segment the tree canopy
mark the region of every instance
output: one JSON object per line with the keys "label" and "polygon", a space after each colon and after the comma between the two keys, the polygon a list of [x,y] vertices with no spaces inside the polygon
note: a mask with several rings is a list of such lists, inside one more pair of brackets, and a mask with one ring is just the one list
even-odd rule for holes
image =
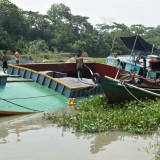
{"label": "tree canopy", "polygon": [[140,24],[134,24],[129,27],[124,24],[120,24],[115,22],[111,24],[98,24],[95,26],[88,22],[89,17],[78,15],[72,15],[70,8],[61,3],[59,4],[52,4],[48,10],[46,15],[43,15],[38,12],[28,11],[24,11],[8,0],[0,0],[0,17],[1,15],[0,24],[0,41],[1,39],[0,48],[2,50],[8,50],[15,51],[18,47],[24,52],[30,52],[32,47],[32,52],[34,52],[33,45],[38,45],[38,49],[42,45],[41,51],[49,50],[53,52],[55,51],[60,52],[76,52],[80,50],[87,52],[89,56],[104,57],[108,56],[112,52],[119,54],[129,54],[130,51],[126,48],[118,37],[121,36],[129,36],[138,34],[144,38],[149,42],[155,46],[160,44],[160,26],[154,27],[146,27]]}

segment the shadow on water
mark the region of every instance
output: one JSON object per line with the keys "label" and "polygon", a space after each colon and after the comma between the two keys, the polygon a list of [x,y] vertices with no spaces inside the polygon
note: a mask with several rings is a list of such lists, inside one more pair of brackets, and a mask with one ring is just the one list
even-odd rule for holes
{"label": "shadow on water", "polygon": [[[59,160],[68,159],[72,160],[73,159],[84,160],[82,159],[92,160],[90,159],[101,160],[105,159],[114,160],[120,159],[127,160],[127,159],[134,160],[151,160],[154,156],[146,152],[143,148],[154,142],[154,135],[139,135],[131,134],[124,132],[116,131],[112,131],[104,133],[95,133],[93,134],[76,132],[72,129],[63,128],[53,125],[52,121],[43,120],[43,116],[42,112],[37,114],[18,116],[0,117],[0,159],[7,160],[17,160],[17,156],[25,160],[29,159],[34,160],[38,159],[40,160],[45,159],[49,160],[53,159]],[[7,155],[8,149],[15,145],[11,152],[14,152],[14,156]],[[66,110],[64,109],[58,111],[60,114]],[[41,148],[44,151],[40,152]],[[23,148],[29,148],[26,150]]]}

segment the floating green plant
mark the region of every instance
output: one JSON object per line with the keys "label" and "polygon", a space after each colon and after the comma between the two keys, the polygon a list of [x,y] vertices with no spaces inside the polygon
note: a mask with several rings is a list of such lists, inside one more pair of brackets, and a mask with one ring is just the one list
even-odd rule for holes
{"label": "floating green plant", "polygon": [[154,100],[145,99],[140,103],[136,101],[125,102],[118,104],[111,104],[107,103],[107,101],[105,97],[101,96],[98,96],[91,99],[87,99],[76,105],[75,110],[76,110],[76,114],[70,114],[64,113],[64,114],[60,116],[56,116],[55,114],[45,114],[44,118],[48,119],[52,119],[54,123],[56,123],[61,126],[73,127],[74,128],[79,131],[92,133],[93,132],[102,132],[110,130],[108,129],[113,129],[127,131],[133,133],[141,133],[139,134],[151,133],[156,130],[159,127],[160,123],[160,99]]}

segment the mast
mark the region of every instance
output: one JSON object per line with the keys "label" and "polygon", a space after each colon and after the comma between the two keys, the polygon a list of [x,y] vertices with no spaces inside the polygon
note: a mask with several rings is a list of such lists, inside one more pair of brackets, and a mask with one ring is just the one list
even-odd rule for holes
{"label": "mast", "polygon": [[116,36],[116,32],[112,42],[112,45],[110,53],[112,54],[115,42]]}
{"label": "mast", "polygon": [[[131,57],[133,56],[133,53],[135,46],[138,36],[137,34],[134,42],[133,47],[131,51],[130,59],[131,61]],[[135,60],[135,59],[134,58],[134,60]]]}
{"label": "mast", "polygon": [[152,46],[151,56],[153,54],[154,48],[154,43]]}

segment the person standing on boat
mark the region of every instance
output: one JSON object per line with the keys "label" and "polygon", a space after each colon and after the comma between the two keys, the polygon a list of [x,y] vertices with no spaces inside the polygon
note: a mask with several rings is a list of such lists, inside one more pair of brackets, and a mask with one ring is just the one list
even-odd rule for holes
{"label": "person standing on boat", "polygon": [[83,65],[84,63],[83,64],[83,60],[82,56],[81,58],[82,54],[80,51],[77,55],[76,62],[76,66],[77,70],[78,78],[81,78],[82,81],[82,79]]}
{"label": "person standing on boat", "polygon": [[3,55],[1,59],[3,63],[2,67],[3,69],[3,71],[5,74],[8,67],[8,61],[7,52],[5,51],[4,50]]}
{"label": "person standing on boat", "polygon": [[16,63],[17,64],[19,64],[20,56],[20,52],[19,54],[20,50],[18,49],[17,49],[14,55]]}

